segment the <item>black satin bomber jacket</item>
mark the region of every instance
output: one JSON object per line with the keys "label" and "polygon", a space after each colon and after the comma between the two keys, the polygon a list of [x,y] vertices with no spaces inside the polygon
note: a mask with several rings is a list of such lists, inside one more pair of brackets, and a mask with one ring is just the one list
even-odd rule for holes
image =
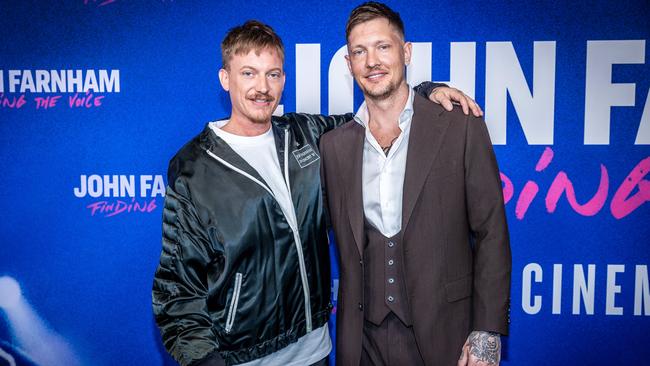
{"label": "black satin bomber jacket", "polygon": [[327,323],[331,309],[329,252],[321,195],[318,138],[325,132],[349,120],[351,115],[329,117],[287,113],[284,117],[272,117],[272,125],[280,166],[284,176],[288,175],[291,193],[299,228],[291,228],[279,205],[259,174],[251,167],[207,126],[202,133],[182,148],[170,162],[163,216],[163,248],[153,287],[154,312],[166,348],[182,366],[213,359],[213,364],[235,364],[255,360],[285,347],[310,331]]}
{"label": "black satin bomber jacket", "polygon": [[[153,310],[166,350],[182,365],[232,365],[258,359],[283,348],[327,322],[331,311],[329,250],[320,180],[319,138],[323,133],[352,119],[354,115],[326,116],[289,113],[271,120],[281,170],[289,186],[299,228],[291,227],[269,188],[259,174],[208,127],[183,147],[171,160],[168,169],[168,185],[164,204],[162,249],[159,265],[155,273],[152,292]],[[420,94],[428,95],[436,84],[425,82],[415,89]]]}

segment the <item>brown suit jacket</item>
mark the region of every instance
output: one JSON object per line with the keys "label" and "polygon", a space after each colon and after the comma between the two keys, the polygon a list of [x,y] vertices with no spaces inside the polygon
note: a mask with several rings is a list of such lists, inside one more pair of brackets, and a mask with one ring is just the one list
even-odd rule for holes
{"label": "brown suit jacket", "polygon": [[[414,330],[420,351],[427,365],[455,365],[465,340],[473,329],[507,334],[511,263],[510,247],[499,172],[485,123],[480,119],[464,115],[458,107],[451,112],[416,95],[408,148],[404,185],[402,222],[404,275]],[[363,273],[362,252],[364,236],[364,216],[362,198],[362,159],[365,129],[354,120],[324,135],[321,140],[322,179],[326,194],[326,201],[339,250],[340,274],[337,314],[336,360],[338,365],[360,365],[363,319]]]}

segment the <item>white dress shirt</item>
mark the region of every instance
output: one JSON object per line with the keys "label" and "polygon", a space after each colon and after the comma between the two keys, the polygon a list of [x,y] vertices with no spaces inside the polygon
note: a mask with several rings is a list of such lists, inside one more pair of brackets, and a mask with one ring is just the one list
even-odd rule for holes
{"label": "white dress shirt", "polygon": [[410,129],[413,113],[414,92],[409,86],[409,94],[406,104],[397,121],[401,132],[386,155],[372,134],[368,126],[370,120],[367,106],[365,102],[359,107],[354,120],[365,127],[365,135],[363,153],[362,184],[364,213],[367,221],[385,236],[391,237],[401,231],[403,187],[405,172]]}

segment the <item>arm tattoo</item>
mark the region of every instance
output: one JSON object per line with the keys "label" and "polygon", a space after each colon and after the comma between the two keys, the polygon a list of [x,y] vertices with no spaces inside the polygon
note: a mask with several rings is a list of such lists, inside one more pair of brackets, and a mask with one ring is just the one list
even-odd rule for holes
{"label": "arm tattoo", "polygon": [[470,354],[476,357],[480,361],[495,365],[499,364],[500,360],[501,344],[500,335],[496,333],[481,331],[473,331],[469,336]]}

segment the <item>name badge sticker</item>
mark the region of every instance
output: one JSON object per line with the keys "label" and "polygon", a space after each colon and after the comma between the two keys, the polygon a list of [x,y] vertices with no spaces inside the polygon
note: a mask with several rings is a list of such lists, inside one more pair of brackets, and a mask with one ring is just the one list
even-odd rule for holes
{"label": "name badge sticker", "polygon": [[293,155],[296,160],[301,168],[304,168],[321,159],[317,152],[313,149],[311,145],[308,144],[297,150],[292,152]]}

